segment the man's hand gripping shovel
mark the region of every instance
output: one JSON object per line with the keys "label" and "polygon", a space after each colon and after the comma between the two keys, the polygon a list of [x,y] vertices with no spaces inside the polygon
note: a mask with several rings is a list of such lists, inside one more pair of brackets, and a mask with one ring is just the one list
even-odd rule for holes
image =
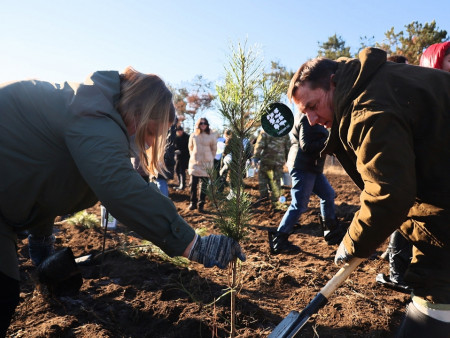
{"label": "man's hand gripping shovel", "polygon": [[311,316],[316,313],[327,303],[328,299],[334,292],[347,278],[364,259],[354,257],[339,270],[335,275],[320,291],[307,306],[302,312],[292,311],[279,323],[268,337],[271,338],[286,338],[294,337],[303,327]]}

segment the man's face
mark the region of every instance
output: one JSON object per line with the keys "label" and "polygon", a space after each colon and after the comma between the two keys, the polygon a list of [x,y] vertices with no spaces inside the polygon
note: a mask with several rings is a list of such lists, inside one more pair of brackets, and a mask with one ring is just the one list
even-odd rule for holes
{"label": "man's face", "polygon": [[330,129],[334,118],[334,113],[332,109],[332,101],[335,87],[332,83],[330,90],[326,91],[320,88],[315,89],[311,89],[309,83],[306,83],[297,88],[293,96],[293,100],[299,111],[307,115],[308,120],[311,126],[318,124]]}

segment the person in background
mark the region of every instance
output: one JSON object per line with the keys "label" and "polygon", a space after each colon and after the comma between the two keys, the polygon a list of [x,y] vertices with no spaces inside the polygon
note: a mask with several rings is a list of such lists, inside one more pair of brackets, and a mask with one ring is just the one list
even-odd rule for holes
{"label": "person in background", "polygon": [[[189,161],[188,172],[191,177],[190,188],[190,205],[188,206],[188,210],[193,210],[198,208],[199,212],[203,212],[206,200],[207,188],[209,177],[208,171],[212,171],[214,164],[214,158],[216,154],[217,138],[215,134],[210,131],[208,120],[202,116],[196,123],[194,132],[190,135],[189,142],[190,159]],[[198,199],[198,184],[200,180],[200,199]]]}
{"label": "person in background", "polygon": [[157,174],[156,178],[154,178],[156,184],[159,189],[164,196],[169,197],[168,180],[173,179],[174,175],[175,157],[175,147],[174,142],[176,135],[176,128],[177,122],[175,122],[170,128],[168,132],[167,137],[164,155],[164,160],[165,168],[163,172]]}
{"label": "person in background", "polygon": [[188,167],[189,159],[190,155],[188,146],[189,142],[189,137],[190,135],[185,132],[183,126],[178,126],[176,129],[176,136],[174,141],[175,153],[175,172],[178,178],[179,186],[174,189],[179,190],[184,190],[186,185],[186,171]]}
{"label": "person in background", "polygon": [[[404,275],[410,263],[412,256],[412,244],[397,230],[391,234],[387,250],[387,255],[389,263],[389,277],[382,273],[381,273],[376,276],[376,281],[381,284],[395,289],[402,292],[410,293],[411,289],[404,281]],[[401,55],[391,55],[386,59],[391,62],[408,64],[407,58]]]}
{"label": "person in background", "polygon": [[[218,191],[223,192],[224,188],[227,184],[227,178],[229,175],[229,182],[230,190],[227,199],[229,200],[236,196],[236,185],[233,183],[240,179],[236,171],[230,168],[236,168],[240,165],[239,161],[242,160],[244,163],[252,157],[253,151],[252,145],[248,139],[244,138],[240,140],[233,134],[231,130],[226,130],[226,138],[225,147],[223,153],[221,168],[219,173],[221,181]],[[245,171],[241,174],[245,177]]]}
{"label": "person in background", "polygon": [[[279,204],[279,199],[281,195],[281,179],[283,171],[283,166],[286,162],[290,146],[289,136],[287,135],[280,137],[273,137],[269,135],[263,130],[261,130],[256,141],[253,156],[253,162],[259,162],[259,170],[258,174],[260,201],[266,201],[271,200],[273,207],[278,208]],[[271,191],[271,195],[269,192],[269,186]]]}
{"label": "person in background", "polygon": [[215,165],[214,163],[217,178],[218,186],[218,191],[222,194],[227,184],[228,171],[228,167],[231,157],[226,157],[229,153],[228,145],[230,139],[232,135],[232,131],[229,129],[225,129],[223,136],[218,138],[216,156],[215,161]]}
{"label": "person in background", "polygon": [[214,166],[215,176],[218,176],[218,173],[220,169],[222,156],[223,152],[225,148],[225,140],[226,142],[225,133],[227,130],[223,133],[223,135],[218,137],[217,140],[217,145],[216,154],[214,160]]}
{"label": "person in background", "polygon": [[397,229],[413,243],[413,257],[404,277],[405,282],[413,288],[412,298],[396,337],[449,337],[450,327],[450,169],[450,134],[447,127],[450,117],[450,73],[411,65],[388,62],[386,52],[376,48],[366,48],[359,53],[359,58],[341,58],[335,61],[324,58],[313,59],[303,64],[292,77],[287,94],[290,101],[294,102],[298,109],[306,114],[311,125],[319,124],[331,129],[324,153],[334,153],[342,166],[362,191],[360,199],[361,207],[354,217],[335,255],[335,263],[338,265],[355,257],[363,258],[368,257]]}
{"label": "person in background", "polygon": [[209,267],[216,266],[224,269],[235,256],[245,260],[238,243],[224,235],[212,235],[201,237],[181,218],[171,200],[162,195],[155,186],[144,181],[130,161],[131,153],[130,137],[134,135],[141,163],[149,174],[153,175],[164,170],[163,158],[168,130],[175,120],[175,108],[172,101],[172,94],[160,77],[152,74],[143,74],[129,67],[122,73],[115,71],[98,71],[89,76],[84,83],[66,83],[58,84],[35,80],[11,82],[0,85],[0,159],[0,245],[0,338],[5,335],[20,297],[18,258],[16,252],[17,233],[26,230],[42,233],[41,240],[50,247],[54,244],[45,242],[52,233],[55,217],[83,210],[94,205],[99,200],[116,219],[162,249],[170,256],[183,256]]}
{"label": "person in background", "polygon": [[440,69],[450,73],[450,41],[446,41],[448,42],[437,43],[430,46],[425,50],[421,56],[420,61],[420,66],[438,69]]}
{"label": "person in background", "polygon": [[293,231],[295,225],[298,221],[301,214],[307,210],[311,194],[314,193],[320,198],[320,210],[321,224],[323,224],[325,239],[329,245],[339,244],[345,234],[345,230],[339,223],[335,214],[335,192],[323,173],[325,161],[325,156],[321,156],[320,152],[324,147],[329,134],[326,128],[319,125],[311,126],[305,114],[300,113],[295,116],[294,126],[292,130],[291,145],[288,157],[287,164],[292,179],[291,198],[291,203],[280,223],[276,233],[273,236],[272,243],[269,243],[272,253],[276,254],[283,253],[294,253],[299,252],[299,247],[291,243],[288,238]]}

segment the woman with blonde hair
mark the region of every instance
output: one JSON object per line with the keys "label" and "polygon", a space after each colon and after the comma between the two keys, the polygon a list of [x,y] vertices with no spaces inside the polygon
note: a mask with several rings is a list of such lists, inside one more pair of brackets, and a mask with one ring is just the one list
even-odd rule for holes
{"label": "woman with blonde hair", "polygon": [[143,74],[131,68],[127,68],[122,75],[115,71],[99,71],[94,73],[82,84],[69,83],[57,84],[35,80],[13,82],[0,85],[0,157],[2,161],[0,165],[0,270],[0,337],[5,335],[19,298],[19,273],[16,247],[17,233],[27,230],[30,234],[29,241],[33,262],[37,265],[53,253],[54,239],[52,229],[55,217],[85,209],[93,205],[99,200],[116,219],[160,247],[170,256],[185,256],[208,267],[217,266],[224,269],[235,256],[245,260],[238,244],[230,238],[220,235],[200,236],[180,217],[171,201],[160,193],[155,186],[144,181],[130,163],[131,142],[135,142],[141,163],[149,174],[155,175],[164,169],[163,158],[168,127],[175,121],[175,111],[171,93],[165,84],[157,75]]}
{"label": "woman with blonde hair", "polygon": [[[188,168],[188,172],[191,177],[190,184],[190,204],[188,208],[190,211],[198,208],[199,212],[203,212],[205,203],[208,180],[209,178],[208,171],[213,169],[217,146],[217,138],[215,134],[210,131],[208,119],[202,117],[196,122],[195,131],[190,135],[188,147],[189,148],[190,156]],[[198,196],[197,187],[200,180],[200,199],[198,202]]]}

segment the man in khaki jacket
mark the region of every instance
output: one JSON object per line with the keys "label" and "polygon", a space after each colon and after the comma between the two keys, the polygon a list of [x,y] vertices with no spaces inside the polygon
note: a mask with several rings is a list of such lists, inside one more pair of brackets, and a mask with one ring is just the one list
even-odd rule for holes
{"label": "man in khaki jacket", "polygon": [[336,61],[320,58],[311,60],[302,65],[292,78],[288,92],[289,99],[294,101],[299,110],[307,114],[311,125],[319,124],[332,129],[324,152],[335,154],[347,172],[362,190],[360,210],[356,214],[336,254],[335,262],[340,263],[354,257],[365,258],[374,252],[394,230],[398,229],[414,245],[412,261],[405,275],[405,280],[414,290],[407,314],[398,333],[398,337],[448,337],[450,330],[450,131],[450,73],[409,65],[386,62],[386,53],[379,49],[369,48],[362,51],[359,59],[340,59]]}

